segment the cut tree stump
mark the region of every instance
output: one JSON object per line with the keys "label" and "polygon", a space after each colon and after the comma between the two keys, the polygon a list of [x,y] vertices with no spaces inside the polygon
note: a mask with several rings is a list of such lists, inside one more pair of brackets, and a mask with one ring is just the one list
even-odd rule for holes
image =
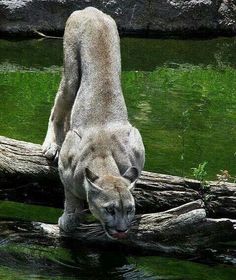
{"label": "cut tree stump", "polygon": [[[63,189],[58,176],[57,167],[54,163],[46,159],[41,152],[41,145],[16,140],[0,136],[0,200],[10,200],[56,207],[63,207]],[[134,196],[136,201],[137,213],[147,213],[164,211],[201,198],[204,202],[208,217],[225,217],[236,219],[236,183],[210,181],[206,187],[203,187],[199,181],[180,177],[143,171],[134,191]]]}

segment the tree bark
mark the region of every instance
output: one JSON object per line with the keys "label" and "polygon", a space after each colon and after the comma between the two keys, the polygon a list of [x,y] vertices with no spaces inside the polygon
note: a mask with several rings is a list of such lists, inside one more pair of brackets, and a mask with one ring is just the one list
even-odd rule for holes
{"label": "tree bark", "polygon": [[[137,215],[132,227],[131,228],[128,239],[119,241],[121,243],[134,248],[138,248],[146,250],[166,253],[189,254],[193,254],[198,250],[205,250],[206,248],[217,247],[215,243],[232,240],[236,239],[234,224],[231,220],[223,219],[216,220],[206,218],[206,212],[204,208],[204,204],[202,200],[197,200],[163,212]],[[35,223],[35,226],[46,234],[51,235],[58,238],[59,236],[72,237],[78,240],[91,243],[95,242],[104,243],[115,243],[111,240],[105,235],[101,225],[97,224],[81,225],[74,234],[70,234],[60,231],[57,225],[51,225],[40,223]]]}
{"label": "tree bark", "polygon": [[[43,156],[40,145],[12,139],[6,137],[0,136],[0,200],[5,199],[57,207],[63,207],[63,189],[58,176],[57,167],[53,162],[49,161]],[[175,176],[154,173],[143,171],[141,176],[137,183],[134,193],[138,213],[146,213],[164,211],[201,198],[205,203],[206,212],[209,217],[227,217],[236,219],[236,184],[225,182],[207,182],[207,186],[203,187],[199,181]]]}
{"label": "tree bark", "polygon": [[58,228],[58,225],[35,222],[31,223],[20,223],[19,227],[16,222],[0,222],[0,237],[4,238],[10,234],[18,233],[18,241],[22,233],[22,238],[27,238],[27,231],[31,237],[33,233],[50,240],[51,239],[71,238],[77,240],[82,244],[88,244],[100,246],[123,246],[129,249],[139,249],[143,252],[159,252],[168,254],[172,254],[192,256],[206,252],[206,250],[216,250],[221,242],[231,241],[236,239],[236,234],[233,221],[226,219],[215,220],[206,218],[206,212],[204,208],[204,204],[202,200],[198,200],[173,209],[159,213],[153,213],[149,214],[137,215],[132,227],[131,228],[127,239],[123,240],[112,240],[107,237],[104,232],[101,225],[96,223],[88,224],[81,224],[74,233],[69,234],[62,231]]}

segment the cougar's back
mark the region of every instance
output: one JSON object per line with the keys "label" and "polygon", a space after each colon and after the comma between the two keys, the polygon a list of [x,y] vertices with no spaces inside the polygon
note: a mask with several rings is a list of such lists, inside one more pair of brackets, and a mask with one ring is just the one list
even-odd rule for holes
{"label": "cougar's back", "polygon": [[72,129],[78,129],[82,131],[87,128],[115,123],[119,122],[124,124],[128,122],[127,117],[127,111],[121,88],[120,75],[121,71],[120,52],[120,46],[119,37],[116,24],[111,17],[94,8],[89,7],[81,11],[74,12],[69,18],[67,22],[64,37],[64,49],[69,45],[74,53],[63,59],[71,59],[73,64],[73,59],[79,63],[78,71],[79,81],[78,90],[71,114],[70,125]]}

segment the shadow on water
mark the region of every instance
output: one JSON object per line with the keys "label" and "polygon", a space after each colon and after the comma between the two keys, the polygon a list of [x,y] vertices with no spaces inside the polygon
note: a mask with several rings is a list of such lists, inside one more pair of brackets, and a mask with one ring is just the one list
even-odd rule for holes
{"label": "shadow on water", "polygon": [[[0,279],[8,279],[95,279],[124,279],[131,280],[142,279],[146,280],[157,279],[173,279],[200,280],[204,279],[208,280],[229,280],[234,279],[236,269],[227,265],[209,265],[180,260],[159,256],[146,256],[141,254],[135,255],[125,252],[121,249],[117,248],[98,249],[85,246],[74,240],[62,239],[60,240],[49,238],[34,232],[34,228],[22,221],[15,222],[1,222],[0,225],[1,232],[0,237]],[[4,230],[4,223],[7,225]]]}
{"label": "shadow on water", "polygon": [[89,248],[82,245],[75,241],[66,239],[60,240],[56,240],[47,238],[34,232],[34,228],[22,221],[16,222],[8,222],[7,230],[4,230],[3,221],[0,225],[1,230],[0,239],[0,277],[4,275],[8,280],[13,278],[7,276],[7,271],[10,271],[12,277],[17,277],[17,279],[31,279],[39,277],[42,279],[67,279],[131,279],[155,279],[150,274],[136,268],[135,264],[128,261],[128,256],[118,249],[114,255],[113,249],[103,251]]}

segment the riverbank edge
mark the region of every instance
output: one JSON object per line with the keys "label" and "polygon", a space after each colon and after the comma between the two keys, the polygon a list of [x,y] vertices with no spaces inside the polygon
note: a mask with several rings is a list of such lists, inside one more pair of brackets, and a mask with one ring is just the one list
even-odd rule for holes
{"label": "riverbank edge", "polygon": [[79,0],[14,0],[10,1],[6,0],[0,0],[0,37],[37,37],[35,30],[49,34],[62,36],[66,20],[73,11],[83,9],[89,6],[96,7],[114,18],[117,24],[121,36],[152,37],[203,37],[232,36],[236,35],[236,5],[234,1],[226,0],[193,0],[189,1],[185,0],[177,1],[161,0],[163,1],[143,0],[138,1],[132,0],[128,1],[106,0]]}

